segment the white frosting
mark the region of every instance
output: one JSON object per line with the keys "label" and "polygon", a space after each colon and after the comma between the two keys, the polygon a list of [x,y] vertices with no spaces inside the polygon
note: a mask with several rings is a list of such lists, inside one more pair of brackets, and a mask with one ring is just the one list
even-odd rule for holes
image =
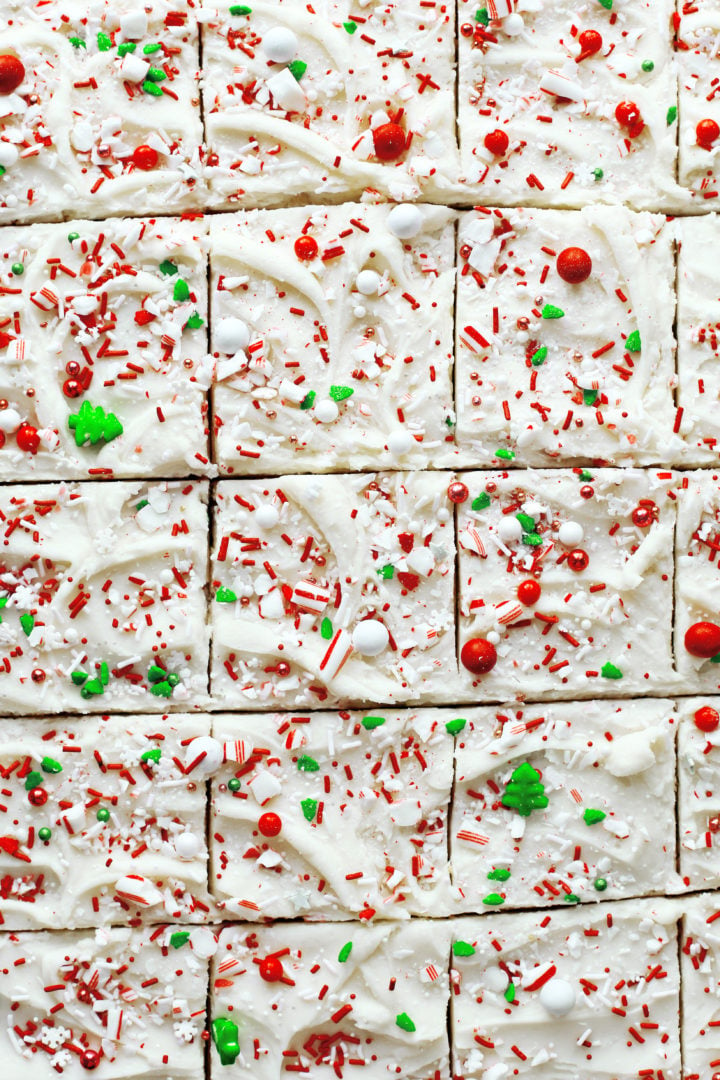
{"label": "white frosting", "polygon": [[[177,949],[169,945],[173,927],[136,930],[119,928],[80,933],[28,933],[0,936],[0,1009],[9,1021],[0,1028],[0,1054],[7,1077],[40,1080],[57,1075],[73,1080],[83,1080],[92,1067],[97,1067],[97,1074],[139,1080],[147,1077],[196,1078],[202,1074],[207,976],[207,961],[195,955],[189,943]],[[98,1066],[81,1065],[83,1049],[101,1055]]]}
{"label": "white frosting", "polygon": [[[664,464],[682,458],[683,444],[674,432],[675,412],[672,390],[675,379],[672,229],[658,215],[634,214],[621,207],[591,207],[576,213],[547,210],[482,211],[461,216],[459,236],[461,274],[458,279],[457,329],[458,443],[461,460],[484,465],[496,463],[496,450],[511,450],[515,464]],[[590,277],[580,284],[563,281],[556,266],[557,257],[567,247],[579,247],[591,257]],[[541,317],[549,305],[564,313],[560,318]],[[625,348],[630,334],[633,352]]]}
{"label": "white frosting", "polygon": [[720,580],[718,576],[715,546],[720,516],[720,479],[711,471],[685,472],[678,487],[678,523],[676,535],[675,566],[675,601],[674,638],[676,667],[686,690],[690,692],[717,692],[720,687],[720,664],[691,655],[684,646],[684,638],[687,630],[695,623],[707,621],[718,624],[720,609]]}
{"label": "white frosting", "polygon": [[[374,707],[364,727],[365,714],[314,713],[291,719],[282,714],[265,716],[261,733],[255,716],[215,716],[214,732],[226,744],[228,762],[214,779],[211,836],[211,878],[213,890],[225,915],[246,919],[285,918],[357,919],[360,912],[382,919],[406,918],[410,915],[445,915],[451,907],[447,850],[446,819],[452,781],[453,740],[445,728],[444,712],[398,713]],[[257,823],[265,812],[279,816],[281,828],[276,836],[264,836]],[[235,793],[226,783],[237,774],[241,785]]]}
{"label": "white frosting", "polygon": [[[484,898],[495,893],[504,899],[504,908],[565,905],[567,895],[589,902],[668,891],[679,884],[674,872],[675,836],[664,811],[675,777],[674,724],[671,702],[638,700],[613,703],[556,704],[513,710],[467,710],[468,726],[458,735],[454,797],[451,823],[453,882],[462,892],[461,910],[485,912]],[[502,803],[511,775],[527,761],[539,774],[547,804],[524,815]],[[636,739],[650,759],[647,768],[644,754],[631,753]],[[600,811],[605,817],[595,822],[589,811]]]}
{"label": "white frosting", "polygon": [[[0,581],[0,596],[9,598],[0,611],[0,653],[6,669],[3,679],[3,708],[9,712],[33,712],[138,710],[155,712],[204,703],[206,695],[208,642],[204,588],[207,562],[207,485],[186,481],[154,483],[120,482],[109,484],[7,486],[0,487],[0,506],[6,537]],[[171,695],[150,692],[149,670],[159,658],[175,684],[172,688],[159,672],[154,673]],[[82,686],[71,681],[85,673],[96,689],[105,663],[108,669],[104,692],[82,697]]]}
{"label": "white frosting", "polygon": [[[450,674],[456,671],[454,632],[453,579],[454,547],[447,489],[451,474],[431,472],[283,477],[273,481],[222,481],[217,488],[216,543],[213,570],[213,699],[218,702],[251,709],[313,707],[318,705],[447,700]],[[380,636],[374,631],[370,650],[352,645],[359,626],[367,617],[379,621],[389,633],[387,647],[374,656]],[[277,511],[277,523],[266,527],[256,519],[256,508],[269,504]],[[414,570],[411,561],[415,547],[426,552]],[[216,600],[218,588],[230,590],[224,602]]]}
{"label": "white frosting", "polygon": [[[215,418],[217,423],[216,453],[222,469],[235,474],[372,467],[419,467],[441,464],[453,454],[452,331],[454,241],[451,210],[426,206],[417,208],[354,205],[313,210],[294,208],[211,218],[213,336],[211,345],[216,356]],[[412,210],[422,217],[422,229],[411,242],[400,241],[388,228],[389,216],[399,210]],[[318,256],[311,260],[299,260],[293,245],[305,234],[318,244]],[[336,402],[329,396],[333,387],[352,392]],[[240,323],[247,327],[247,336],[228,332]]]}
{"label": "white frosting", "polygon": [[[539,1080],[555,1080],[562,1075],[612,1080],[620,1075],[635,1076],[642,1069],[656,1070],[667,1078],[680,1076],[678,941],[676,924],[682,909],[671,901],[649,899],[582,909],[457,919],[451,924],[455,943],[451,978],[457,990],[452,1007],[455,1074],[470,1080],[506,1080],[519,1069]],[[501,988],[494,976],[500,968],[511,984]]]}
{"label": "white frosting", "polygon": [[[338,924],[306,925],[289,923],[259,928],[249,935],[247,927],[231,927],[221,932],[218,952],[213,962],[211,994],[213,1016],[234,1020],[240,1031],[240,1055],[234,1065],[235,1073],[251,1075],[258,1080],[276,1080],[290,1061],[307,1069],[310,1074],[328,1072],[335,1063],[345,1075],[347,1068],[367,1076],[397,1075],[410,1078],[431,1077],[450,1080],[446,1014],[449,993],[447,967],[450,933],[448,923],[417,920],[402,924]],[[280,961],[284,976],[292,985],[263,980],[258,962],[275,953]],[[212,1050],[212,1070],[217,1074],[221,1068],[216,1048]],[[337,959],[348,943],[352,946],[344,962]],[[348,1059],[365,1064],[353,1068]]]}

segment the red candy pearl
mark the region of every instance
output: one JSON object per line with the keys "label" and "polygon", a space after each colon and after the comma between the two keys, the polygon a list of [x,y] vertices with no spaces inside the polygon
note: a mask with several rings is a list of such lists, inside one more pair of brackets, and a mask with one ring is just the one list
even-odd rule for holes
{"label": "red candy pearl", "polygon": [[494,645],[485,639],[479,638],[474,638],[467,641],[462,648],[460,658],[464,667],[474,674],[480,675],[485,674],[493,669],[497,661],[497,653]]}
{"label": "red candy pearl", "polygon": [[633,524],[640,528],[647,528],[653,523],[654,517],[653,509],[648,506],[641,505],[634,509],[631,516]]}
{"label": "red candy pearl", "polygon": [[36,428],[30,424],[24,423],[18,427],[16,434],[16,439],[18,447],[22,450],[36,455],[40,444],[40,439]]}
{"label": "red candy pearl", "polygon": [[685,648],[691,655],[702,658],[710,658],[720,653],[720,626],[714,623],[706,621],[702,621],[691,625],[685,633],[684,642]]}
{"label": "red candy pearl", "polygon": [[303,235],[299,237],[295,242],[294,249],[297,258],[303,261],[309,261],[313,260],[317,257],[319,250],[317,242],[312,236]]}
{"label": "red candy pearl", "polygon": [[7,95],[16,90],[21,84],[25,77],[25,68],[21,61],[14,55],[4,54],[0,56],[0,94]]}
{"label": "red candy pearl", "polygon": [[283,677],[287,677],[290,673],[291,669],[289,664],[284,661],[280,661],[276,666],[275,670],[278,676]]}
{"label": "red candy pearl", "polygon": [[275,837],[281,832],[282,826],[281,818],[276,813],[268,812],[260,816],[258,823],[258,827],[261,834],[266,837]]}
{"label": "red candy pearl", "polygon": [[100,1053],[98,1051],[91,1049],[87,1049],[81,1054],[80,1061],[82,1067],[88,1070],[93,1070],[97,1068],[100,1063],[101,1057]]}
{"label": "red candy pearl", "polygon": [[541,594],[541,586],[535,579],[530,579],[523,582],[518,586],[517,593],[518,600],[523,604],[527,606],[532,606],[537,602]]}
{"label": "red candy pearl", "polygon": [[576,284],[583,282],[589,277],[592,270],[592,260],[586,251],[578,247],[569,247],[560,252],[557,258],[556,266],[558,273],[563,280],[569,283]]}
{"label": "red candy pearl", "polygon": [[581,48],[581,52],[576,58],[576,62],[580,62],[588,57],[597,53],[602,48],[602,38],[599,32],[592,30],[588,30],[581,32],[578,38],[578,43]]}
{"label": "red candy pearl", "polygon": [[634,102],[624,101],[618,104],[615,111],[615,116],[619,124],[627,128],[629,136],[633,138],[637,136],[641,133],[645,126],[639,108]]}
{"label": "red candy pearl", "polygon": [[711,150],[714,143],[720,135],[720,127],[716,121],[712,119],[703,119],[697,124],[696,131],[697,145],[707,150]]}
{"label": "red candy pearl", "polygon": [[467,486],[463,483],[458,481],[450,484],[447,490],[447,494],[450,501],[456,504],[464,503],[469,498],[469,491]]}
{"label": "red candy pearl", "polygon": [[73,378],[69,378],[63,382],[63,394],[68,397],[73,398],[80,396],[83,392],[82,384],[76,379]]}
{"label": "red candy pearl", "polygon": [[136,167],[145,171],[149,171],[157,166],[159,158],[158,152],[153,148],[144,144],[135,148],[132,155],[132,160]]}
{"label": "red candy pearl", "polygon": [[697,727],[702,731],[708,733],[714,731],[720,723],[720,714],[713,708],[709,706],[703,706],[696,711],[694,715],[694,721]]}
{"label": "red candy pearl", "polygon": [[263,959],[259,965],[259,973],[262,979],[268,982],[276,982],[282,979],[284,973],[281,961],[276,957],[270,956]]}
{"label": "red candy pearl", "polygon": [[38,668],[32,670],[31,677],[32,681],[38,684],[43,683],[46,677],[45,670]]}
{"label": "red candy pearl", "polygon": [[580,572],[586,569],[589,564],[589,557],[585,551],[579,548],[570,551],[566,560],[568,568],[574,572]]}
{"label": "red candy pearl", "polygon": [[48,799],[48,792],[40,786],[29,791],[28,796],[29,802],[34,806],[39,807],[44,805]]}
{"label": "red candy pearl", "polygon": [[375,154],[381,161],[390,161],[397,160],[406,150],[406,134],[402,127],[396,123],[388,122],[374,129],[372,133]]}
{"label": "red candy pearl", "polygon": [[496,129],[486,134],[483,141],[486,149],[493,154],[497,156],[501,156],[505,154],[509,145],[509,138],[507,134],[500,129]]}

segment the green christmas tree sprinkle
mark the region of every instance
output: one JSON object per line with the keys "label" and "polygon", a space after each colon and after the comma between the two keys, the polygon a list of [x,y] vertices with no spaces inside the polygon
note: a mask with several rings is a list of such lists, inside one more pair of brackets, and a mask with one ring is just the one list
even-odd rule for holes
{"label": "green christmas tree sprinkle", "polygon": [[522,816],[530,816],[533,810],[543,809],[547,807],[549,801],[544,792],[544,786],[541,782],[539,774],[529,762],[524,762],[515,769],[506,785],[501,801],[503,806],[514,809]]}

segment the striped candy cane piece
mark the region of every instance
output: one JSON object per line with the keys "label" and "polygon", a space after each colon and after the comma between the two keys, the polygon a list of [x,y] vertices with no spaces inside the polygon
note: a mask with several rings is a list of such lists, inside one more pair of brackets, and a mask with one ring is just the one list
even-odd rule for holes
{"label": "striped candy cane piece", "polygon": [[320,664],[319,669],[327,680],[335,678],[349,658],[353,650],[351,634],[343,629],[338,629],[334,635]]}
{"label": "striped candy cane piece", "polygon": [[308,581],[302,581],[293,587],[290,601],[302,610],[314,613],[321,613],[327,606],[330,600],[330,592],[326,589]]}

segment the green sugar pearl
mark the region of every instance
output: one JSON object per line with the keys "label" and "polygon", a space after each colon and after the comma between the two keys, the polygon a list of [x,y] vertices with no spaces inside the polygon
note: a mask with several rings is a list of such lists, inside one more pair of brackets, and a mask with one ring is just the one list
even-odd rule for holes
{"label": "green sugar pearl", "polygon": [[594,887],[597,891],[602,892],[606,890],[608,886],[608,883],[606,879],[602,877],[598,877],[594,882]]}
{"label": "green sugar pearl", "polygon": [[48,827],[43,827],[38,830],[38,835],[41,841],[48,842],[51,838],[52,834],[52,830]]}
{"label": "green sugar pearl", "polygon": [[604,175],[604,170],[598,167],[593,170],[593,176],[596,182],[598,182],[603,179]]}
{"label": "green sugar pearl", "polygon": [[230,791],[235,792],[239,790],[241,786],[241,782],[237,777],[232,777],[228,782],[227,786]]}
{"label": "green sugar pearl", "polygon": [[654,70],[654,63],[651,59],[647,59],[642,62],[641,66],[642,70],[646,72],[650,72]]}
{"label": "green sugar pearl", "polygon": [[80,234],[74,231],[69,233],[67,239],[71,243],[78,239]]}
{"label": "green sugar pearl", "polygon": [[110,813],[109,809],[105,807],[102,807],[98,809],[96,816],[98,821],[103,822],[107,822],[110,817]]}
{"label": "green sugar pearl", "polygon": [[24,265],[19,262],[13,264],[11,268],[13,275],[17,276],[21,276],[24,272]]}

